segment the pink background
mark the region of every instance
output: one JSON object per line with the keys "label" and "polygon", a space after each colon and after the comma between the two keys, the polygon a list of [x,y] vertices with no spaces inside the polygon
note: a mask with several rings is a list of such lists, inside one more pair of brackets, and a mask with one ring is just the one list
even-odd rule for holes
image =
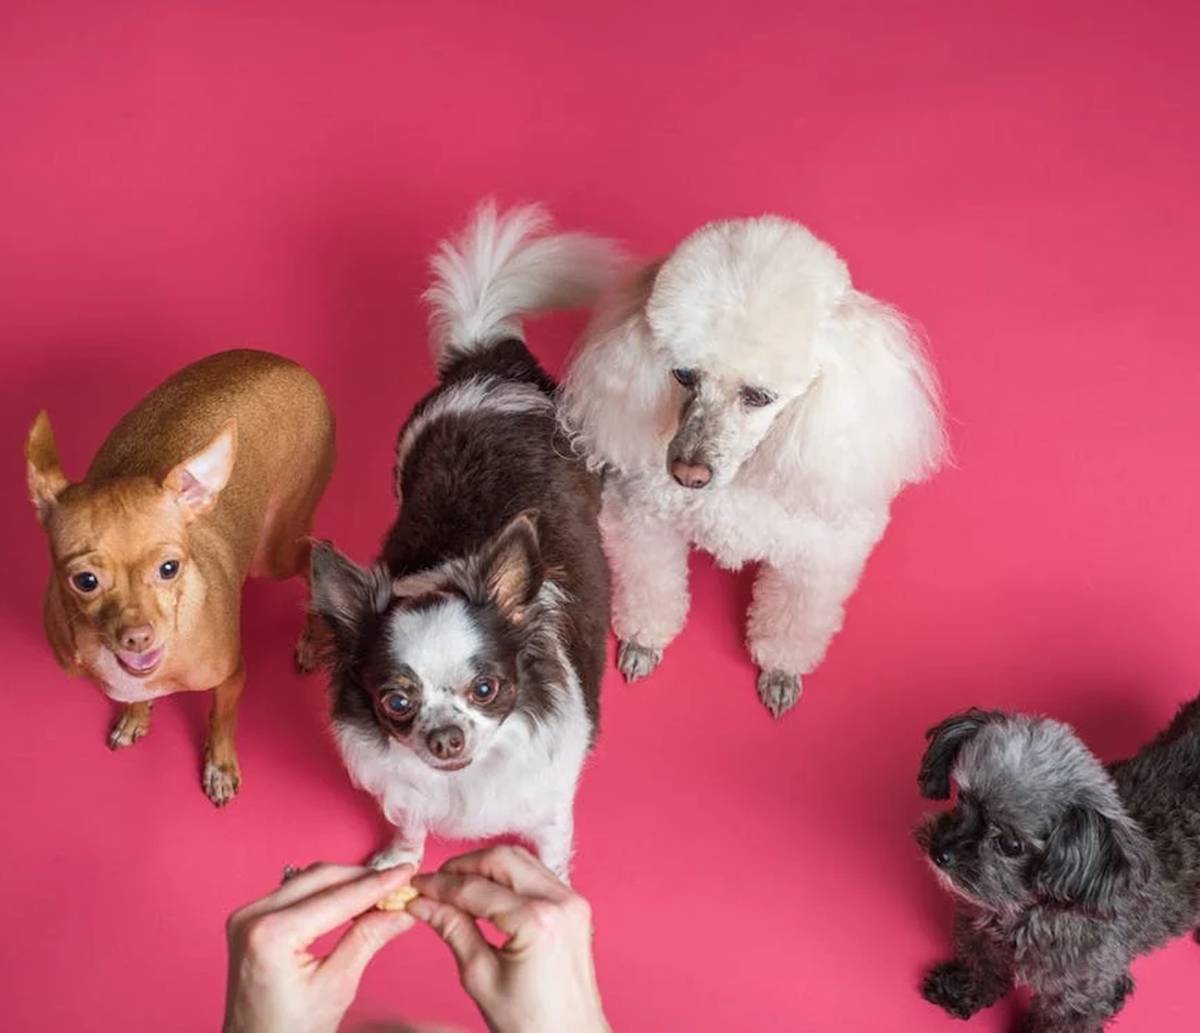
{"label": "pink background", "polygon": [[[46,547],[24,498],[20,443],[37,407],[51,409],[69,471],[78,476],[114,419],[171,370],[214,349],[253,344],[299,358],[325,383],[339,418],[340,461],[317,528],[365,561],[392,517],[389,460],[399,421],[432,380],[418,295],[430,246],[483,195],[547,202],[566,225],[606,232],[653,256],[711,217],[776,210],[801,219],[841,249],[860,283],[923,322],[946,385],[959,466],[902,498],[831,653],[793,714],[776,726],[757,702],[740,634],[749,581],[694,560],[696,602],[687,629],[650,683],[606,682],[603,734],[579,794],[577,884],[595,902],[599,969],[614,1027],[626,1031],[932,1030],[958,1028],[916,995],[921,970],[947,953],[950,911],[908,836],[922,808],[913,780],[926,726],[970,703],[1047,711],[1072,720],[1106,757],[1134,749],[1200,684],[1196,613],[1200,292],[1197,288],[1197,7],[1189,3],[643,3],[601,7],[558,3],[6,4],[0,14],[0,417],[8,462],[0,519],[7,546],[2,638],[8,706],[0,734],[6,845],[1,881],[0,1010],[9,1029],[214,1030],[222,1003],[224,913],[274,884],[283,863],[365,857],[384,832],[372,802],[349,786],[326,732],[322,684],[290,671],[302,593],[297,585],[252,584],[244,622],[250,680],[240,728],[243,795],[218,814],[197,788],[203,699],[160,704],[148,739],[115,757],[103,747],[111,708],[92,688],[61,676],[40,636]],[[449,1020],[480,1030],[442,947],[421,929],[389,948],[368,973],[355,1014]],[[1125,1032],[1179,1030],[1194,1021],[1200,948],[1184,940],[1135,965],[1139,988],[1119,1026]],[[556,370],[580,320],[560,317],[531,329],[532,347]],[[974,1020],[979,1032],[1008,1028],[1011,1001]]]}

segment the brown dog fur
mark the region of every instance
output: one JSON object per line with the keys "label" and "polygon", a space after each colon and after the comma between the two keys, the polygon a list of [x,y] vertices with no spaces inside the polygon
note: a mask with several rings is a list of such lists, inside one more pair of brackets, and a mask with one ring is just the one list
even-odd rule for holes
{"label": "brown dog fur", "polygon": [[[155,699],[179,691],[215,691],[202,777],[205,794],[220,807],[235,796],[241,781],[234,743],[237,704],[245,681],[239,630],[241,588],[247,576],[289,577],[308,570],[310,522],[334,463],[333,419],[320,385],[298,364],[268,353],[238,350],[218,353],[185,368],[158,387],[120,421],[99,450],[83,482],[71,484],[63,473],[46,412],[40,413],[25,442],[29,491],[49,539],[53,568],[45,599],[45,630],[58,661],[68,673],[87,676],[123,707],[108,739],[113,749],[132,745],[147,732]],[[306,628],[296,655],[303,658],[314,651]],[[151,670],[139,673],[135,666],[154,663]]]}

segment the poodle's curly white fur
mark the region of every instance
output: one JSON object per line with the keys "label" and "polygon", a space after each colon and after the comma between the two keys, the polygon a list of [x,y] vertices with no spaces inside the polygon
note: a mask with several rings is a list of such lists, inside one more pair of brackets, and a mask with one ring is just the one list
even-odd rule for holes
{"label": "poodle's curly white fur", "polygon": [[[842,623],[844,606],[888,521],[891,501],[903,487],[935,472],[947,451],[937,379],[915,333],[899,312],[853,288],[847,267],[832,248],[795,222],[774,216],[709,223],[684,240],[669,257],[644,269],[601,307],[576,352],[561,391],[560,420],[590,464],[607,472],[602,523],[615,580],[614,625],[621,642],[620,666],[628,679],[649,673],[684,623],[688,606],[687,559],[691,545],[707,550],[725,568],[760,562],[746,632],[764,703],[778,716],[799,698],[800,676],[815,669]],[[706,483],[687,487],[678,472],[698,469]]]}

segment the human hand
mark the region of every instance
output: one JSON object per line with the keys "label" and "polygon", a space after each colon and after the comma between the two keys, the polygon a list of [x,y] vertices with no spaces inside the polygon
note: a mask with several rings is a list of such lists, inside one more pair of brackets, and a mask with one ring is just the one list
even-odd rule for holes
{"label": "human hand", "polygon": [[[379,949],[396,936],[412,927],[415,920],[406,913],[375,910],[374,905],[383,897],[408,882],[414,870],[409,865],[378,872],[358,867],[317,864],[297,874],[274,892],[234,912],[227,921],[229,963],[224,1033],[334,1033],[355,995],[364,968]],[[351,926],[324,959],[313,956],[307,949],[320,936],[353,919]]]}
{"label": "human hand", "polygon": [[[415,876],[412,882],[422,895],[408,905],[408,913],[431,926],[444,939],[457,959],[463,987],[479,1007],[493,1033],[607,1033],[609,1027],[603,1013],[593,965],[591,907],[527,851],[519,847],[501,846],[451,859],[436,873]],[[508,938],[500,948],[491,946],[475,923],[479,919],[487,919]]]}

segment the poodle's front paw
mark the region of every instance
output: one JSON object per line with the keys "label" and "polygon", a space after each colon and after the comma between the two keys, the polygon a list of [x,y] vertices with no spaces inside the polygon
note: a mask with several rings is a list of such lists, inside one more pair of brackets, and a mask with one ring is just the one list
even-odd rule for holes
{"label": "poodle's front paw", "polygon": [[643,646],[632,640],[619,642],[617,666],[628,683],[650,675],[661,662],[663,653],[661,649],[655,649]]}
{"label": "poodle's front paw", "polygon": [[921,994],[929,1002],[941,1008],[951,1015],[964,1020],[970,1018],[990,1002],[985,1000],[976,979],[968,967],[960,961],[952,960],[934,967],[926,976],[921,987]]}
{"label": "poodle's front paw", "polygon": [[367,864],[371,869],[380,870],[392,868],[405,864],[412,864],[416,869],[420,867],[423,851],[418,848],[403,844],[393,843],[387,847],[377,852],[368,860]]}
{"label": "poodle's front paw", "polygon": [[774,717],[778,719],[794,706],[799,699],[802,691],[801,676],[778,670],[760,671],[757,683],[757,689],[760,699]]}

